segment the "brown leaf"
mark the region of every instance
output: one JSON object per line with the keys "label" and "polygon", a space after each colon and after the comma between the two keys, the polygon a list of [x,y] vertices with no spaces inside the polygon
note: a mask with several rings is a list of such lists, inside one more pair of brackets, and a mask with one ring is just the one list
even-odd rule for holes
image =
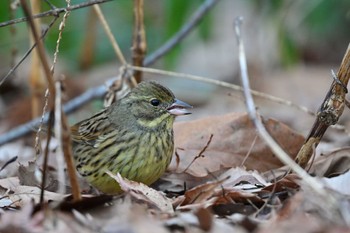
{"label": "brown leaf", "polygon": [[225,180],[223,178],[222,180],[211,182],[209,182],[205,184],[200,185],[185,192],[185,198],[181,205],[181,206],[185,206],[191,204],[200,204],[205,202],[210,198],[212,197],[215,192],[215,189],[222,184]]}
{"label": "brown leaf", "polygon": [[331,152],[323,155],[316,159],[314,163],[310,169],[309,172],[314,175],[324,177],[322,176],[329,177],[337,175],[342,174],[349,170],[350,166],[350,147],[343,147],[345,148],[338,149]]}
{"label": "brown leaf", "polygon": [[[206,145],[211,134],[213,134],[213,139],[201,158],[196,159],[186,172],[196,176],[204,176],[211,172],[219,170],[223,167],[233,167],[241,165],[250,150],[250,153],[244,164],[247,169],[252,170],[264,171],[282,166],[282,163],[275,156],[262,140],[258,137],[253,146],[252,144],[257,135],[256,131],[247,114],[245,113],[233,113],[227,115],[211,117],[190,122],[182,122],[176,123],[174,127],[175,137],[175,146],[185,149],[177,151],[180,158],[180,163],[177,172],[183,171]],[[304,140],[303,136],[299,135],[284,124],[272,119],[264,120],[265,127],[287,153],[294,157],[297,153]],[[175,170],[176,166],[174,159],[168,169]]]}
{"label": "brown leaf", "polygon": [[270,191],[278,192],[282,192],[288,190],[296,190],[299,188],[299,184],[297,183],[300,179],[297,175],[293,174],[288,174],[288,175],[270,185],[263,188],[263,191],[267,191],[272,192]]}

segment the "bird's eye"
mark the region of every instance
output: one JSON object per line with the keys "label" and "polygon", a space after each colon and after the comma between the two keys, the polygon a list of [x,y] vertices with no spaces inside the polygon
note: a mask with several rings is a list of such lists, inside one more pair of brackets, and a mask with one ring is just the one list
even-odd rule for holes
{"label": "bird's eye", "polygon": [[160,103],[161,102],[157,99],[153,99],[149,102],[154,106],[158,106]]}

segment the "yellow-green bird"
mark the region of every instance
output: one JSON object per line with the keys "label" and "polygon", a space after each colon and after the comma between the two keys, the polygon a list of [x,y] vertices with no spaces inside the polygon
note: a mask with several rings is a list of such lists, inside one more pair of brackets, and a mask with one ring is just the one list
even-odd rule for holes
{"label": "yellow-green bird", "polygon": [[71,132],[73,144],[73,151],[76,168],[81,175],[93,186],[106,194],[117,194],[122,192],[120,187],[117,182],[105,172],[108,170],[115,174],[119,172],[122,176],[134,181],[140,182],[149,185],[156,181],[165,171],[171,160],[174,148],[173,124],[176,116],[190,114],[187,108],[193,108],[190,105],[175,98],[174,94],[167,88],[154,81],[142,82],[124,97],[108,107],[89,118],[78,123],[71,127]]}

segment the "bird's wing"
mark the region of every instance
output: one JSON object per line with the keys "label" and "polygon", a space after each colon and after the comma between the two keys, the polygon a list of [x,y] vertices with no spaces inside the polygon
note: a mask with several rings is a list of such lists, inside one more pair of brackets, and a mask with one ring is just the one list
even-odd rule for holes
{"label": "bird's wing", "polygon": [[94,146],[97,141],[102,137],[107,134],[111,127],[110,122],[105,111],[101,111],[90,118],[82,121],[74,125],[70,128],[72,141],[78,143],[82,143],[82,142],[88,145]]}

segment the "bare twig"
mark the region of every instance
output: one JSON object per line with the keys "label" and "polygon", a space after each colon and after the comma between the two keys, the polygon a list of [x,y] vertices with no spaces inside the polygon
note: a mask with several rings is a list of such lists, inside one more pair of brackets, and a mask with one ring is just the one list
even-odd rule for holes
{"label": "bare twig", "polygon": [[253,141],[252,141],[251,145],[244,158],[240,165],[242,168],[249,157],[251,153],[251,152],[254,147],[256,143],[256,141],[258,137],[258,135],[256,134]]}
{"label": "bare twig", "polygon": [[[67,120],[62,110],[61,101],[61,82],[57,80],[56,85],[56,92],[57,94],[55,100],[55,130],[59,145],[57,151],[58,155],[57,158],[59,166],[58,171],[60,183],[59,190],[60,193],[64,193],[65,182],[64,167],[64,161],[65,159],[67,165],[67,169],[72,189],[72,192],[74,201],[77,201],[81,199],[81,195],[76,173],[76,170],[74,166],[71,144],[70,132]],[[64,160],[62,160],[63,156]]]}
{"label": "bare twig", "polygon": [[206,151],[210,144],[212,140],[213,136],[213,134],[211,134],[206,144],[198,154],[199,155],[196,155],[190,163],[181,173],[185,173],[195,161],[196,160],[201,157],[202,157],[204,152]]}
{"label": "bare twig", "polygon": [[343,215],[339,210],[339,204],[335,196],[325,192],[325,185],[315,178],[311,176],[289,157],[283,150],[275,141],[267,131],[256,111],[254,102],[250,91],[248,74],[245,54],[243,42],[241,38],[240,26],[241,24],[242,18],[235,19],[235,29],[239,50],[239,60],[241,72],[241,78],[244,91],[245,100],[248,113],[256,128],[260,136],[267,144],[274,153],[284,164],[288,166],[298,175],[299,175],[306,186],[312,189],[316,195],[322,202],[322,203],[319,207],[330,214],[334,214],[346,222]]}
{"label": "bare twig", "polygon": [[46,185],[46,179],[48,170],[47,169],[49,149],[49,145],[51,140],[52,132],[52,127],[54,119],[52,110],[49,115],[49,123],[47,131],[47,138],[46,145],[44,153],[43,169],[42,174],[41,186],[40,201],[40,203],[41,207],[44,203],[44,192]]}
{"label": "bare twig", "polygon": [[[62,87],[61,80],[56,81],[56,90],[57,94],[55,97],[55,117],[56,121],[55,122],[56,130],[60,130],[61,134],[59,138],[62,143],[62,150],[65,162],[66,162],[68,174],[72,189],[73,197],[74,201],[77,201],[81,199],[80,189],[77,178],[76,170],[74,165],[71,144],[70,129],[65,115],[62,109],[62,105],[61,100],[62,102],[61,91]],[[59,33],[58,38],[56,44],[56,49],[54,55],[54,60],[51,69],[52,73],[54,70],[54,68],[57,61],[57,56],[59,51],[59,47],[62,36],[62,33],[64,29],[66,20],[70,14],[68,10],[64,15],[59,27]],[[64,183],[65,179],[64,174],[64,165],[59,169],[57,170],[61,171],[59,191],[63,194],[65,192],[64,187],[65,187]],[[70,5],[70,0],[66,0],[68,8]]]}
{"label": "bare twig", "polygon": [[30,25],[33,36],[37,44],[38,54],[40,58],[46,78],[48,83],[48,87],[50,92],[53,96],[55,95],[54,80],[53,82],[52,74],[50,71],[49,65],[45,54],[45,50],[42,41],[38,35],[38,30],[35,25],[33,20],[32,15],[25,0],[21,0],[21,4],[25,15],[27,16],[29,24]]}
{"label": "bare twig", "polygon": [[305,142],[302,147],[298,153],[296,160],[300,166],[305,167],[313,154],[314,150],[317,146],[321,140],[328,127],[337,123],[344,110],[346,101],[345,96],[348,93],[347,86],[350,76],[350,43],[341,63],[339,70],[336,76],[333,72],[334,79],[328,92],[317,113],[317,116],[308,136]]}
{"label": "bare twig", "polygon": [[[143,7],[144,3],[143,0],[134,0],[134,23],[133,42],[132,51],[133,65],[142,67],[147,48],[146,36],[144,26],[144,18]],[[142,72],[140,71],[136,71],[135,73],[134,71],[134,76],[137,83],[140,83],[142,80]]]}
{"label": "bare twig", "polygon": [[40,119],[40,123],[38,128],[36,132],[35,139],[35,144],[34,146],[36,154],[35,161],[39,155],[41,151],[41,146],[40,139],[42,128],[43,123],[44,121],[45,115],[47,112],[48,105],[49,101],[49,91],[50,90],[46,89],[44,99],[44,105],[42,111],[42,115]]}
{"label": "bare twig", "polygon": [[[56,8],[42,13],[34,15],[33,16],[34,19],[39,18],[51,16],[59,17],[59,13],[60,14],[67,11],[71,11],[83,8],[88,7],[92,5],[99,4],[111,1],[113,0],[92,0],[79,4],[73,5],[69,7],[60,8]],[[19,23],[27,21],[28,19],[27,17],[23,17],[17,19],[11,20],[1,23],[0,22],[0,27],[4,27],[10,25]]]}
{"label": "bare twig", "polygon": [[14,156],[7,161],[6,162],[5,164],[1,166],[0,171],[2,171],[10,164],[16,161],[18,157],[19,156]]}
{"label": "bare twig", "polygon": [[[55,64],[57,63],[57,59],[59,51],[60,42],[62,38],[62,34],[65,26],[66,21],[70,13],[69,11],[66,11],[59,26],[59,32],[58,37],[56,43],[56,47],[55,49],[53,63],[50,70],[52,74],[53,73],[54,73]],[[67,2],[67,7],[70,7],[70,0],[66,0]]]}
{"label": "bare twig", "polygon": [[103,26],[104,29],[116,54],[118,59],[119,59],[123,66],[120,68],[122,68],[120,74],[121,80],[124,82],[119,82],[119,80],[115,80],[117,81],[111,85],[108,92],[108,100],[105,102],[114,102],[115,100],[115,91],[119,89],[121,84],[124,84],[125,78],[126,78],[131,81],[127,83],[132,87],[138,86],[137,85],[137,83],[132,74],[128,72],[129,71],[123,68],[124,67],[126,67],[128,63],[127,62],[115,38],[112,33],[110,28],[99,6],[100,5],[94,5],[93,8]]}
{"label": "bare twig", "polygon": [[103,28],[104,29],[111,44],[118,58],[123,65],[126,65],[127,63],[127,62],[123,54],[122,53],[120,48],[116,40],[113,35],[109,26],[103,14],[99,5],[94,5],[93,8],[99,19],[102,24]]}
{"label": "bare twig", "polygon": [[277,157],[286,165],[290,166],[293,171],[310,183],[310,186],[319,191],[322,190],[323,186],[320,182],[314,182],[314,179],[307,174],[305,170],[304,170],[293,161],[290,157],[275,141],[267,131],[256,111],[254,101],[250,89],[247,67],[245,54],[244,47],[241,37],[240,28],[242,18],[235,19],[235,30],[238,43],[239,53],[239,60],[240,66],[243,91],[247,108],[248,113],[255,126],[257,129],[260,136],[268,145]]}

